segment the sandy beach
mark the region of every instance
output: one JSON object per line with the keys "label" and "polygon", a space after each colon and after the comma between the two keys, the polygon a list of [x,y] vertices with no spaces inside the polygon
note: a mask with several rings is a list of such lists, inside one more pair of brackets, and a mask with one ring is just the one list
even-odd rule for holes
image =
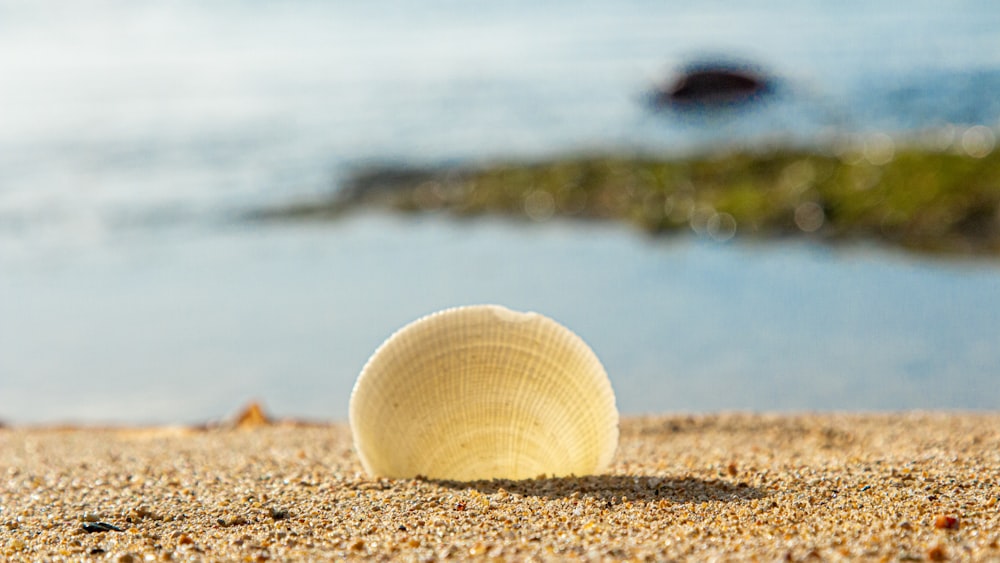
{"label": "sandy beach", "polygon": [[732,414],[625,418],[617,456],[606,476],[465,483],[367,478],[354,454],[347,424],[252,421],[195,428],[0,428],[0,558],[5,560],[234,561],[357,559],[654,560],[870,560],[875,561],[1000,560],[1000,414],[902,413],[894,414]]}

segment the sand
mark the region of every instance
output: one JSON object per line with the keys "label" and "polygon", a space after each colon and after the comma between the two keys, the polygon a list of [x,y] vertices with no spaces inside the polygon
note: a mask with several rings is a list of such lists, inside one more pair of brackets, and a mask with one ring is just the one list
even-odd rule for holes
{"label": "sand", "polygon": [[354,559],[661,560],[1000,560],[1000,414],[905,413],[865,415],[721,415],[630,418],[623,420],[621,445],[612,468],[603,476],[469,484],[368,478],[352,451],[349,428],[343,424],[264,423],[200,428],[0,428],[0,560],[235,560],[242,561]]}

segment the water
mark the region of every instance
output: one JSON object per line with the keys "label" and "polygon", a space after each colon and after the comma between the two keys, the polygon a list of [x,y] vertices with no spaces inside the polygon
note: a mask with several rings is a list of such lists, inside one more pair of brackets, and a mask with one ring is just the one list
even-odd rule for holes
{"label": "water", "polygon": [[[544,225],[363,216],[326,226],[251,226],[232,219],[246,209],[329,193],[349,168],[372,161],[459,162],[604,150],[683,152],[721,144],[812,143],[845,133],[887,132],[898,137],[1000,123],[1000,10],[991,2],[822,5],[794,2],[670,6],[646,2],[518,2],[490,5],[437,1],[414,5],[400,2],[172,3],[0,0],[0,308],[0,419],[21,422],[65,420],[127,422],[197,421],[224,415],[254,396],[280,414],[332,419],[345,417],[347,392],[364,359],[391,330],[433,309],[470,302],[497,302],[550,314],[585,336],[608,366],[623,410],[999,408],[1000,273],[994,264],[915,260],[872,248],[827,249],[795,244],[710,244],[690,236],[654,242],[620,227],[556,223]],[[708,121],[651,114],[642,97],[672,69],[705,52],[741,57],[773,72],[782,81],[778,96],[757,112]]]}
{"label": "water", "polygon": [[0,279],[0,295],[9,296],[1,323],[4,410],[16,420],[82,419],[87,420],[195,421],[228,413],[243,401],[261,397],[277,413],[326,419],[346,417],[347,394],[366,357],[392,330],[429,311],[462,303],[497,302],[521,309],[543,311],[576,330],[594,347],[612,376],[622,410],[630,413],[727,409],[794,409],[996,408],[999,397],[994,378],[1000,362],[997,329],[1000,276],[993,266],[912,262],[882,251],[859,249],[836,251],[795,244],[723,245],[685,240],[644,241],[625,229],[582,224],[519,226],[489,220],[466,223],[431,218],[409,219],[363,216],[330,225],[246,230],[237,228],[141,237],[41,265],[32,260]]}

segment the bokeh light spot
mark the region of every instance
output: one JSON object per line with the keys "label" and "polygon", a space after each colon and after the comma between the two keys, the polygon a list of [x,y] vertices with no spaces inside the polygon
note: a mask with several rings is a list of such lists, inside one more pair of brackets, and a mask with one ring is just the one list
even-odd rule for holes
{"label": "bokeh light spot", "polygon": [[550,219],[554,213],[555,209],[555,202],[553,197],[549,192],[541,190],[534,190],[527,195],[524,200],[524,213],[531,219],[535,221],[544,221]]}
{"label": "bokeh light spot", "polygon": [[882,133],[876,133],[866,138],[864,142],[863,154],[865,159],[871,164],[877,166],[884,165],[892,161],[895,155],[895,143],[889,135]]}
{"label": "bokeh light spot", "polygon": [[988,155],[995,147],[996,139],[994,132],[989,128],[981,125],[977,125],[968,129],[962,134],[961,141],[962,149],[970,156],[976,158],[982,158]]}
{"label": "bokeh light spot", "polygon": [[815,168],[811,162],[803,159],[795,162],[787,166],[782,170],[779,181],[780,185],[786,190],[795,193],[800,193],[809,187],[811,183],[815,180],[816,174]]}
{"label": "bokeh light spot", "polygon": [[797,227],[804,232],[810,233],[816,231],[821,228],[825,221],[825,213],[822,207],[815,202],[809,201],[801,204],[796,207],[794,215],[794,220]]}
{"label": "bokeh light spot", "polygon": [[714,240],[720,242],[724,242],[730,240],[735,235],[737,228],[737,222],[732,215],[723,212],[714,214],[707,220],[706,229],[710,237]]}
{"label": "bokeh light spot", "polygon": [[689,218],[689,225],[692,230],[699,235],[703,235],[707,233],[709,221],[717,214],[714,208],[707,204],[699,204],[692,207]]}

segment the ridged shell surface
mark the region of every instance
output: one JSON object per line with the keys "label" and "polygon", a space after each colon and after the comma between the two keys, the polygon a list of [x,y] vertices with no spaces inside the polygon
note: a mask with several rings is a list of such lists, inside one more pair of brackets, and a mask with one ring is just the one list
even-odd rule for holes
{"label": "ridged shell surface", "polygon": [[492,304],[449,309],[421,318],[396,332],[378,348],[361,371],[350,400],[350,420],[355,446],[366,470],[372,475],[395,478],[424,477],[462,481],[499,478],[518,479],[599,473],[610,463],[618,442],[618,415],[610,382],[600,361],[582,339],[555,321],[535,313],[520,313]]}

